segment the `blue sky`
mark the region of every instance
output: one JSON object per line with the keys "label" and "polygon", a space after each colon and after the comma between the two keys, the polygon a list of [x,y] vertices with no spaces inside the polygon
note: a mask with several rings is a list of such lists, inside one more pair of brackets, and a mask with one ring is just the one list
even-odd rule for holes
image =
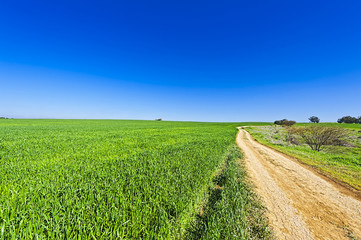
{"label": "blue sky", "polygon": [[200,121],[271,121],[284,118],[305,122],[310,115],[318,115],[322,121],[334,121],[345,115],[360,116],[361,112],[359,100],[361,87],[361,1],[165,1],[64,1],[2,1],[0,12],[0,116],[28,118],[94,118],[183,120]]}

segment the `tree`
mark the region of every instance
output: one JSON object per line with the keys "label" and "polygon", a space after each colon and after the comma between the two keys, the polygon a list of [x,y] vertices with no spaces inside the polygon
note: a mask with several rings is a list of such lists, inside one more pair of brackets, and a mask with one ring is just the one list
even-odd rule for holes
{"label": "tree", "polygon": [[319,118],[315,116],[310,116],[312,117],[308,118],[310,122],[315,123],[319,123],[320,121],[320,119]]}
{"label": "tree", "polygon": [[347,116],[345,116],[337,120],[338,123],[359,123],[359,119],[355,117]]}
{"label": "tree", "polygon": [[349,135],[349,131],[347,129],[338,127],[325,127],[316,125],[312,125],[312,126],[305,127],[301,127],[297,128],[294,132],[300,136],[301,136],[305,143],[310,146],[312,150],[319,151],[326,145],[334,145],[340,142],[342,142],[342,138],[344,138],[348,136]]}
{"label": "tree", "polygon": [[277,125],[287,126],[291,126],[295,124],[296,122],[296,121],[284,119],[280,120],[277,120],[273,123]]}

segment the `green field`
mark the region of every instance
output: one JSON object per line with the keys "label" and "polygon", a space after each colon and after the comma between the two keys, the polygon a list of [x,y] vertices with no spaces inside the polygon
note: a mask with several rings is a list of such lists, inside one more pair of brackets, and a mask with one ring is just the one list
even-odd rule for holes
{"label": "green field", "polygon": [[234,239],[266,238],[269,234],[266,225],[262,219],[262,210],[250,188],[244,181],[245,175],[240,159],[241,155],[234,144],[238,123],[208,123],[186,122],[100,120],[33,120],[7,119],[0,122],[0,239]]}
{"label": "green field", "polygon": [[[272,147],[280,151],[297,158],[302,162],[311,166],[334,179],[347,184],[361,191],[361,131],[361,124],[349,124],[327,123],[319,123],[320,126],[335,126],[347,128],[350,132],[348,142],[353,145],[352,147],[342,146],[328,146],[323,150],[319,152],[311,150],[311,148],[305,144],[299,145],[293,145],[286,141],[287,136],[285,128],[275,126],[253,127],[247,128],[253,137],[258,141],[264,144]],[[297,126],[306,126],[311,124],[304,123],[296,124]]]}

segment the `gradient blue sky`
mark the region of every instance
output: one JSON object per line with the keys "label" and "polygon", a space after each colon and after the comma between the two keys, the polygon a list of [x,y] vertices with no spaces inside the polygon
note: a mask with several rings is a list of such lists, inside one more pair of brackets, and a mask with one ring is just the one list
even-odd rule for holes
{"label": "gradient blue sky", "polygon": [[0,14],[0,116],[28,118],[91,118],[150,119],[208,121],[271,121],[284,118],[305,122],[310,115],[318,115],[322,121],[334,121],[345,115],[361,116],[361,1],[288,1],[108,1],[35,1],[12,1],[1,1]]}

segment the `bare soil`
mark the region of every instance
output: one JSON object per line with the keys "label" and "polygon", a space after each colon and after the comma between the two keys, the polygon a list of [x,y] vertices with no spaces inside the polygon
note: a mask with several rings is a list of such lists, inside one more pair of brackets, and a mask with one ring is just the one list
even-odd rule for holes
{"label": "bare soil", "polygon": [[248,132],[239,127],[239,132],[237,136],[237,143],[244,153],[247,170],[259,196],[268,210],[268,217],[276,238],[281,239],[361,239],[361,202],[350,194],[346,194],[347,189],[342,189],[341,185],[336,187],[334,182],[312,171],[285,154],[280,153],[255,141]]}

